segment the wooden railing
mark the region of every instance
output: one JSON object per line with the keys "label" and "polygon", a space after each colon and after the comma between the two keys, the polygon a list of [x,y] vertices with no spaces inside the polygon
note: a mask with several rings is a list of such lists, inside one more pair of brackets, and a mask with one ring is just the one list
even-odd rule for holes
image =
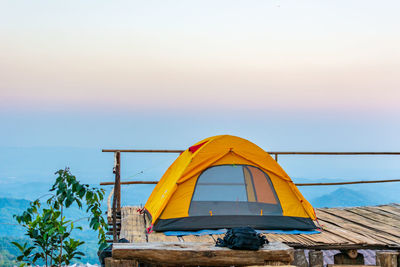
{"label": "wooden railing", "polygon": [[[121,215],[121,184],[157,184],[159,181],[127,181],[121,182],[120,169],[121,171],[121,153],[181,153],[185,150],[157,149],[103,149],[102,152],[110,152],[114,153],[114,165],[113,172],[115,175],[115,182],[101,182],[100,185],[114,185],[112,208],[113,242],[117,242],[119,238],[119,232],[117,228],[117,217]],[[368,156],[387,155],[400,155],[400,152],[305,152],[291,151],[293,152],[285,151],[272,151],[268,154],[274,155],[276,161],[278,161],[278,155],[308,155],[339,156],[360,156],[364,155]],[[359,181],[340,182],[328,183],[297,183],[296,186],[313,186],[334,185],[351,184],[372,183],[395,182],[400,182],[400,179],[394,179],[390,180],[381,180]]]}

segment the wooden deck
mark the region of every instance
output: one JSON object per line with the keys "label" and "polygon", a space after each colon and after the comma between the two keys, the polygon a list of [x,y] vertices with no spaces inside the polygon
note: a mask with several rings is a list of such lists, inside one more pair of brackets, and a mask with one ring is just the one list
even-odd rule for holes
{"label": "wooden deck", "polygon": [[[308,249],[391,249],[400,250],[400,204],[391,204],[378,206],[345,208],[325,208],[316,210],[317,216],[322,229],[320,234],[307,235],[303,234],[296,235],[278,234],[266,234],[268,240],[272,241],[281,242],[295,248]],[[214,244],[219,235],[187,236],[178,237],[176,236],[166,236],[162,233],[157,233],[145,234],[145,218],[137,212],[137,207],[122,207],[121,212],[121,227],[120,238],[125,238],[134,243],[159,242],[197,242],[210,243]]]}

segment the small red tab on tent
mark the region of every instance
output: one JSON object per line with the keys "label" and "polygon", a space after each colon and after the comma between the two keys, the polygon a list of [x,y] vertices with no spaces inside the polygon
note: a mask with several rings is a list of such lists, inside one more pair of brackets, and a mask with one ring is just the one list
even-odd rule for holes
{"label": "small red tab on tent", "polygon": [[200,143],[200,144],[189,147],[189,148],[188,150],[193,153],[197,151],[200,147],[204,145],[207,141],[206,142]]}
{"label": "small red tab on tent", "polygon": [[146,230],[147,233],[149,234],[153,232],[153,224],[151,224]]}
{"label": "small red tab on tent", "polygon": [[137,211],[139,214],[143,214],[144,212],[144,208],[138,208]]}

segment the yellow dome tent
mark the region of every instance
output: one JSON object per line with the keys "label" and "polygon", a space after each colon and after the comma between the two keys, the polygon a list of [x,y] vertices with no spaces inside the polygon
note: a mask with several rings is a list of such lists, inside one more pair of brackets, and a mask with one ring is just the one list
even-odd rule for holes
{"label": "yellow dome tent", "polygon": [[227,135],[219,135],[202,140],[183,152],[167,170],[153,191],[145,205],[144,209],[156,231],[215,229],[248,226],[258,229],[288,229],[308,230],[316,228],[313,222],[316,218],[313,208],[307,200],[301,194],[290,178],[275,160],[264,150],[247,140],[238,137]]}

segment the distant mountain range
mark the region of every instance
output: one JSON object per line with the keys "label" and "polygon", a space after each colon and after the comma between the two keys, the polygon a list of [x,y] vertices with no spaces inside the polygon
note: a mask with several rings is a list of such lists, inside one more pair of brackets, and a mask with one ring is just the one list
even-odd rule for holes
{"label": "distant mountain range", "polygon": [[362,206],[366,206],[382,204],[386,204],[387,203],[382,203],[382,199],[370,193],[361,192],[353,190],[346,188],[340,188],[330,193],[319,197],[311,199],[310,202],[313,206],[317,208],[328,207],[345,207]]}
{"label": "distant mountain range", "polygon": [[30,201],[22,199],[0,198],[0,237],[8,236],[21,237],[23,236],[22,227],[18,225],[16,221],[12,218],[14,214],[20,214],[29,207]]}

